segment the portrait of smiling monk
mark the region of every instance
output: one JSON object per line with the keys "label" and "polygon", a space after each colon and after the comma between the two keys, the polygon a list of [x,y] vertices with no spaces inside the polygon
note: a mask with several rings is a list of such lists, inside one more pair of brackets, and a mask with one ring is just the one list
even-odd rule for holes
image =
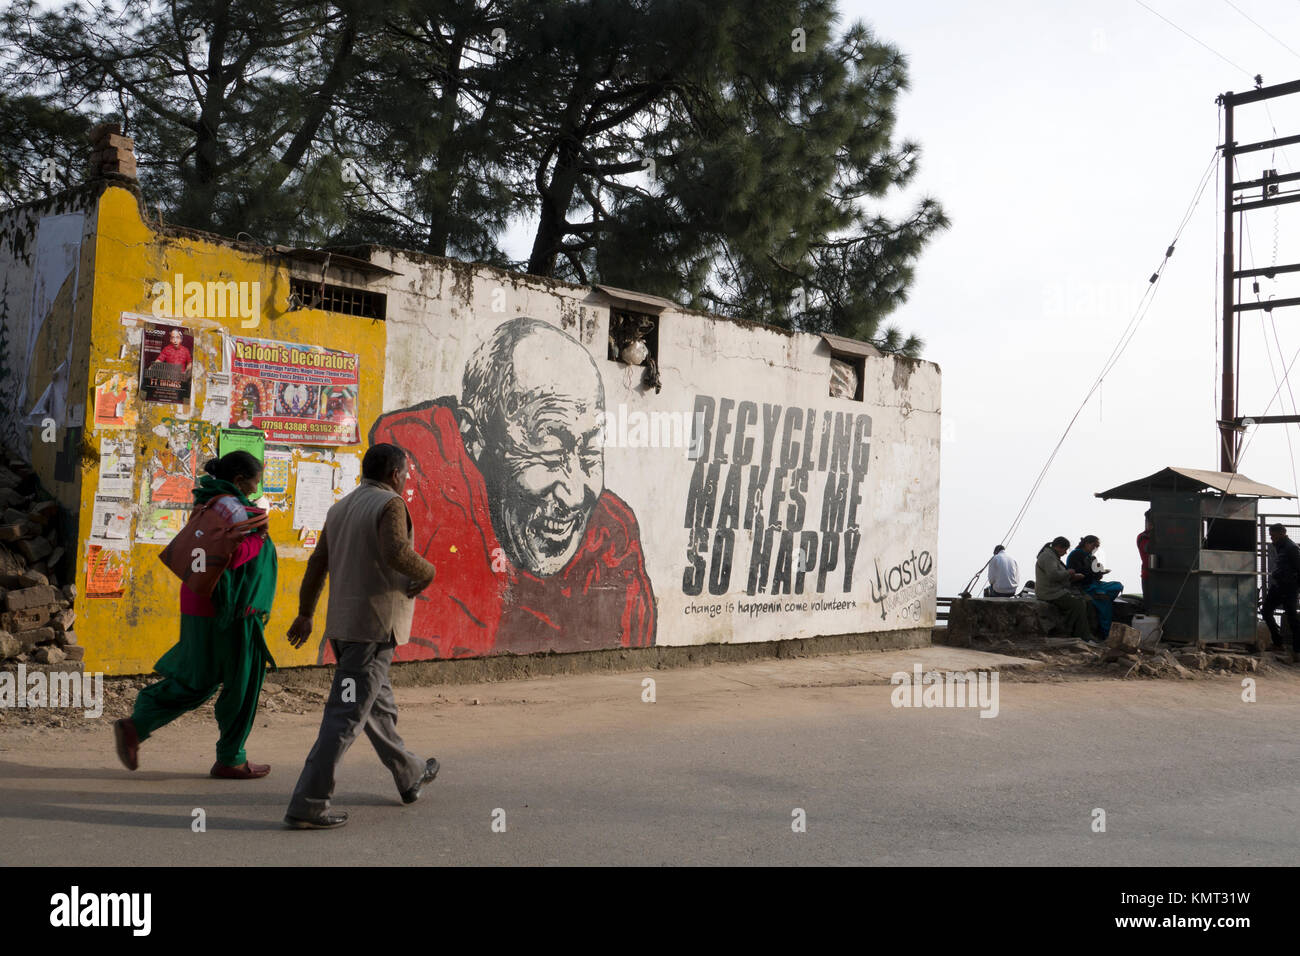
{"label": "portrait of smiling monk", "polygon": [[463,372],[461,401],[444,397],[380,416],[370,441],[397,444],[411,455],[406,499],[414,522],[414,549],[437,567],[436,583],[417,599],[411,643],[399,650],[398,659],[463,657],[506,652],[572,651],[652,645],[657,613],[632,508],[605,487],[601,421],[605,407],[604,389],[598,365],[583,345],[557,327],[536,319],[518,318],[502,324],[472,355]]}

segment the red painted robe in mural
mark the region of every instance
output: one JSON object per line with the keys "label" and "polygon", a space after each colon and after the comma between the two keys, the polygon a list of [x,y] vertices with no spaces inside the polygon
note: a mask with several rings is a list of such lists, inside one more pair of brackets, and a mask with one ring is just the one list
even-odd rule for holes
{"label": "red painted robe in mural", "polygon": [[411,643],[397,649],[395,660],[462,657],[505,652],[572,651],[652,645],[655,639],[656,615],[650,580],[646,572],[636,519],[628,505],[606,489],[596,503],[580,549],[560,573],[543,579],[516,567],[505,557],[491,524],[485,481],[464,447],[454,410],[449,404],[435,403],[382,415],[371,434],[372,443],[394,443],[411,454],[407,500],[414,523],[414,548],[437,568],[434,583],[416,599]]}

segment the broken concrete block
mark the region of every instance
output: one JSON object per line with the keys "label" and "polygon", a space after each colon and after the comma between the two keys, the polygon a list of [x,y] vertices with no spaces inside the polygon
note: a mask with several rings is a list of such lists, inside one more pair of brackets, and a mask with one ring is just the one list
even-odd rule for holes
{"label": "broken concrete block", "polygon": [[46,627],[41,627],[30,630],[18,632],[17,636],[22,643],[33,645],[40,645],[53,644],[55,641],[56,633],[52,628]]}
{"label": "broken concrete block", "polygon": [[62,647],[74,646],[78,644],[77,637],[74,631],[69,630],[61,633],[56,633],[54,644]]}
{"label": "broken concrete block", "polygon": [[0,631],[0,659],[7,659],[15,657],[22,652],[24,645],[15,637],[7,632]]}
{"label": "broken concrete block", "polygon": [[55,664],[63,662],[67,657],[62,650],[57,647],[51,646],[42,646],[36,648],[32,655],[33,660],[38,663],[49,664]]}
{"label": "broken concrete block", "polygon": [[18,553],[29,563],[39,562],[53,552],[53,546],[43,537],[19,540],[15,547]]}
{"label": "broken concrete block", "polygon": [[1136,629],[1128,625],[1113,623],[1106,643],[1107,648],[1120,648],[1131,651],[1135,651],[1140,647],[1141,633]]}
{"label": "broken concrete block", "polygon": [[61,590],[64,597],[67,601],[75,603],[75,601],[77,590],[75,583],[70,583],[63,586]]}
{"label": "broken concrete block", "polygon": [[56,545],[51,553],[45,560],[46,567],[51,570],[57,567],[60,561],[63,557],[65,553],[65,549],[61,546]]}
{"label": "broken concrete block", "polygon": [[85,648],[80,646],[71,645],[62,648],[65,658],[70,661],[83,661]]}
{"label": "broken concrete block", "polygon": [[[5,608],[11,611],[23,610],[34,607],[55,604],[59,597],[58,592],[47,584],[41,584],[17,590],[8,591],[5,596]],[[39,580],[46,580],[44,575],[39,575]]]}
{"label": "broken concrete block", "polygon": [[0,628],[13,633],[23,632],[46,626],[58,608],[53,606],[40,606],[38,607],[0,613]]}
{"label": "broken concrete block", "polygon": [[50,626],[60,632],[65,632],[71,630],[76,618],[76,611],[69,609],[64,609],[53,615],[50,621]]}
{"label": "broken concrete block", "polygon": [[24,523],[15,523],[11,524],[0,525],[0,541],[17,541],[23,537]]}
{"label": "broken concrete block", "polygon": [[18,524],[29,521],[29,516],[27,512],[21,511],[14,508],[6,508],[2,515],[0,515],[0,522],[7,524]]}
{"label": "broken concrete block", "polygon": [[15,589],[32,588],[49,584],[48,578],[43,573],[30,569],[16,576],[16,582]]}
{"label": "broken concrete block", "polygon": [[58,512],[59,508],[58,502],[51,500],[39,501],[29,509],[27,513],[30,518],[43,526],[47,525],[54,519]]}

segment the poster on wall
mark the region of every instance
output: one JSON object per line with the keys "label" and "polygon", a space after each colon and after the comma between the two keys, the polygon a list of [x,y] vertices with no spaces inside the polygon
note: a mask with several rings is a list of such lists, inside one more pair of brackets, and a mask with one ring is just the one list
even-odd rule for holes
{"label": "poster on wall", "polygon": [[150,402],[188,405],[191,399],[193,366],[194,338],[192,332],[179,326],[148,323],[143,330],[141,346],[141,366],[140,393],[143,401]]}
{"label": "poster on wall", "polygon": [[107,497],[120,498],[133,496],[135,469],[134,442],[133,438],[103,437],[101,441],[100,450],[98,494]]}
{"label": "poster on wall", "polygon": [[125,549],[126,541],[113,544],[105,542],[88,545],[86,567],[86,595],[88,599],[111,599],[123,597],[130,565],[130,551]]}
{"label": "poster on wall", "polygon": [[138,413],[135,407],[136,382],[134,377],[121,374],[101,371],[96,374],[96,382],[94,390],[94,428],[99,429],[117,429],[134,428],[138,421]]}
{"label": "poster on wall", "polygon": [[91,539],[113,539],[123,541],[129,539],[131,514],[129,501],[99,496],[94,499],[92,514],[92,523],[90,535]]}
{"label": "poster on wall", "polygon": [[359,355],[310,345],[228,336],[225,340],[225,367],[232,375],[229,424],[241,428],[256,428],[265,432],[267,442],[319,445],[347,445],[360,443],[358,421]]}
{"label": "poster on wall", "polygon": [[262,493],[272,495],[284,495],[288,490],[292,458],[292,452],[287,450],[267,448],[264,453],[264,469],[262,479]]}
{"label": "poster on wall", "polygon": [[[264,461],[265,435],[260,430],[223,428],[219,432],[218,457],[223,457],[230,452],[239,451],[248,452],[259,461]],[[262,485],[260,481],[257,489],[248,497],[254,501],[262,495]]]}
{"label": "poster on wall", "polygon": [[334,467],[326,462],[300,461],[297,467],[297,478],[294,501],[293,529],[319,530],[323,528],[326,515],[335,500],[333,495]]}
{"label": "poster on wall", "polygon": [[142,484],[139,519],[136,534],[137,540],[145,542],[166,543],[185,525],[193,502],[193,489],[202,473],[199,461],[202,450],[203,429],[199,424],[165,418],[156,431],[166,439],[163,447],[151,457],[145,468],[145,480]]}

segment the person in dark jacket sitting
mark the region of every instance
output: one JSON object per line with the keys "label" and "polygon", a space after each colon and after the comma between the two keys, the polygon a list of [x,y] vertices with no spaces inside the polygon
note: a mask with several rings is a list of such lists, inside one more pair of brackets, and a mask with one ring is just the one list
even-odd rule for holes
{"label": "person in dark jacket sitting", "polygon": [[1064,628],[1075,638],[1086,640],[1091,636],[1088,631],[1085,600],[1070,587],[1080,580],[1080,576],[1066,567],[1061,560],[1069,548],[1068,539],[1059,536],[1041,548],[1035,563],[1035,591],[1037,599],[1055,605],[1064,615]]}
{"label": "person in dark jacket sitting", "polygon": [[1292,649],[1290,658],[1294,662],[1300,654],[1300,623],[1297,619],[1296,604],[1300,589],[1300,548],[1287,534],[1285,526],[1281,524],[1272,524],[1269,529],[1273,545],[1268,580],[1262,610],[1262,615],[1275,647],[1282,648],[1282,641],[1280,631],[1274,617],[1276,611],[1281,607],[1291,634]]}
{"label": "person in dark jacket sitting", "polygon": [[1103,638],[1108,638],[1113,617],[1113,601],[1124,589],[1120,582],[1101,580],[1109,571],[1101,566],[1095,554],[1100,544],[1099,538],[1095,535],[1085,535],[1069,555],[1066,564],[1069,569],[1083,575],[1077,585],[1092,601],[1097,610],[1099,627]]}

